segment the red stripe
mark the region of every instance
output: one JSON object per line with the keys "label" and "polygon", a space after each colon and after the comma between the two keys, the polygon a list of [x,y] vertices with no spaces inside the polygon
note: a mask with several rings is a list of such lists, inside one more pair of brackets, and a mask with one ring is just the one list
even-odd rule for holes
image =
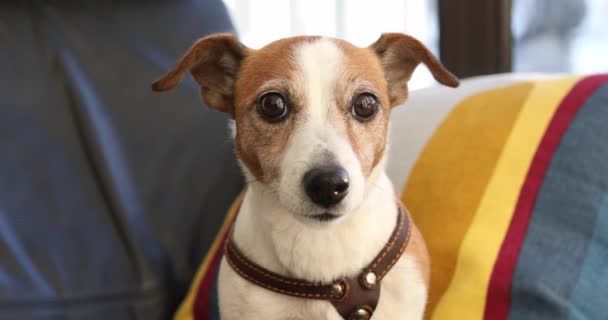
{"label": "red stripe", "polygon": [[216,272],[218,268],[220,260],[223,254],[223,250],[224,246],[222,244],[215,253],[207,271],[204,276],[198,288],[193,307],[194,320],[207,320],[209,312],[209,303]]}
{"label": "red stripe", "polygon": [[[209,316],[209,303],[211,294],[217,294],[212,291],[216,273],[218,270],[219,266],[224,250],[224,244],[232,228],[230,226],[227,232],[222,236],[221,243],[213,254],[213,257],[211,262],[199,285],[195,298],[192,312],[195,320],[207,320]],[[230,223],[231,226],[234,222],[236,217],[236,213]]]}
{"label": "red stripe", "polygon": [[583,105],[588,98],[599,86],[608,81],[608,74],[587,77],[578,82],[559,105],[541,141],[533,159],[520,193],[510,225],[500,251],[490,279],[488,289],[484,319],[493,320],[501,320],[507,318],[510,305],[510,299],[511,283],[521,247],[522,247],[529,222],[538,193],[551,160],[563,135],[577,112]]}

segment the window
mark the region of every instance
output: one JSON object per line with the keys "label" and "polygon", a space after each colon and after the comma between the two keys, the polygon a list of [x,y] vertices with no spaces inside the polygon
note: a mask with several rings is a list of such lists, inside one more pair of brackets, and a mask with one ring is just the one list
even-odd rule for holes
{"label": "window", "polygon": [[[341,38],[359,46],[366,46],[372,43],[384,32],[404,32],[416,37],[428,46],[436,55],[438,47],[437,9],[435,0],[375,0],[373,7],[368,1],[321,0],[224,0],[234,21],[241,40],[244,44],[253,48],[259,48],[274,40],[295,35],[320,35]],[[435,82],[426,68],[422,67],[416,70],[410,83],[410,88],[419,88],[431,85]]]}
{"label": "window", "polygon": [[513,66],[515,71],[532,72],[551,72],[588,73],[608,71],[608,1],[604,0],[513,0],[513,15],[512,26],[514,42],[514,51]]}

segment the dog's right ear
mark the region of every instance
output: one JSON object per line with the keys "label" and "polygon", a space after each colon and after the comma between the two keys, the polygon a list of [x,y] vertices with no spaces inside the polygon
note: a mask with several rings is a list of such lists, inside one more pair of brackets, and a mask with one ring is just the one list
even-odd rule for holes
{"label": "dog's right ear", "polygon": [[422,62],[428,67],[435,79],[446,86],[456,87],[460,84],[458,78],[448,71],[421,42],[410,36],[399,33],[385,33],[373,44],[369,47],[375,52],[380,59],[389,87],[389,96],[392,107],[403,104],[408,94],[408,82],[417,66]]}
{"label": "dog's right ear", "polygon": [[152,90],[157,91],[164,91],[172,89],[179,83],[186,71],[189,71],[199,86],[202,99],[211,108],[234,115],[233,104],[233,92],[237,74],[242,61],[250,49],[241,44],[232,34],[215,34],[200,39],[190,48],[173,69],[152,84]]}

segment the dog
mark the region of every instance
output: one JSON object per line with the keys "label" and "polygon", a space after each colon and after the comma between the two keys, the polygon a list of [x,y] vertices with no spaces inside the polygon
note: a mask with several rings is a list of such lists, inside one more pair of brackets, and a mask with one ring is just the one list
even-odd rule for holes
{"label": "dog", "polygon": [[[361,48],[339,39],[314,36],[303,36],[281,39],[256,50],[246,47],[230,34],[214,34],[198,40],[175,66],[152,86],[155,91],[169,90],[178,84],[187,71],[199,85],[202,99],[207,106],[230,115],[232,119],[235,151],[247,181],[247,189],[230,236],[234,256],[227,256],[232,247],[228,245],[219,270],[219,300],[221,319],[259,319],[423,319],[429,283],[429,258],[423,238],[407,215],[400,219],[401,206],[385,170],[390,109],[404,103],[408,95],[408,83],[415,68],[421,63],[425,64],[438,82],[451,87],[458,87],[458,79],[447,70],[420,41],[405,34],[387,33],[368,47]],[[344,293],[356,287],[363,294],[377,283],[382,275],[382,286],[376,286],[375,302],[362,304],[354,309],[343,309]],[[356,278],[375,258],[394,254],[393,262],[380,274],[370,272]],[[393,237],[404,220],[409,223],[407,237],[400,252],[390,252]],[[328,290],[327,299],[320,299],[324,294],[302,294],[288,286],[293,283],[311,289]],[[351,278],[364,280],[347,282],[340,280]]]}

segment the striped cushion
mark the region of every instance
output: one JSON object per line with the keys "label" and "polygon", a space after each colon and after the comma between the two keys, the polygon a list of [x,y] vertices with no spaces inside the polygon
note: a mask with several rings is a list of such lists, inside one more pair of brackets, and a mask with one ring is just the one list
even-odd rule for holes
{"label": "striped cushion", "polygon": [[[512,75],[502,75],[466,80],[458,90],[435,88],[413,92],[407,104],[393,111],[388,172],[426,239],[432,259],[432,276],[427,319],[603,319],[608,312],[605,301],[608,291],[608,76],[546,78]],[[221,243],[236,212],[234,205],[203,263],[187,298],[176,315],[176,319],[218,319],[216,288],[217,265],[221,256]]]}
{"label": "striped cushion", "polygon": [[428,244],[432,259],[432,279],[427,319],[605,319],[608,309],[605,305],[608,286],[608,76],[572,77],[526,81],[509,76],[467,81],[457,93],[435,88],[415,96],[405,108],[395,111],[396,125],[392,128],[393,148],[389,171],[403,191],[402,198],[411,211]]}

